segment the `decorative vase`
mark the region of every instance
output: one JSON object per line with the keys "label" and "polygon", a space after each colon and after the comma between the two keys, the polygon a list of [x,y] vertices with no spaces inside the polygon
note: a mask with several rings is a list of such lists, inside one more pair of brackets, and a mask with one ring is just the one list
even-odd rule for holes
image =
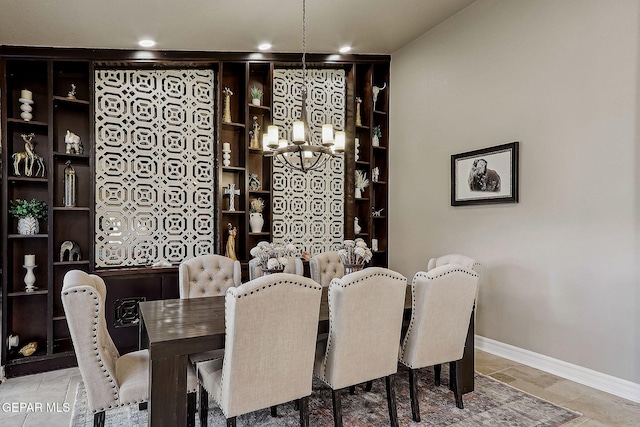
{"label": "decorative vase", "polygon": [[37,266],[33,265],[25,265],[23,266],[27,271],[24,278],[25,288],[26,293],[27,292],[32,292],[38,289],[34,285],[36,280],[35,275],[33,271]]}
{"label": "decorative vase", "polygon": [[31,216],[24,218],[20,218],[18,221],[18,233],[22,235],[33,235],[39,233],[39,222],[35,217]]}
{"label": "decorative vase", "polygon": [[358,271],[360,271],[364,268],[364,264],[342,264],[344,265],[345,275],[348,274]]}
{"label": "decorative vase", "polygon": [[375,147],[379,147],[379,137],[376,135],[375,134],[372,138],[372,146]]}
{"label": "decorative vase", "polygon": [[362,192],[360,188],[356,187],[355,190],[355,198],[361,198],[362,196]]}
{"label": "decorative vase", "polygon": [[260,98],[253,98],[252,100],[252,104],[256,106],[260,106]]}
{"label": "decorative vase", "polygon": [[251,232],[257,233],[262,232],[262,229],[264,224],[264,220],[263,216],[261,212],[252,212],[253,213],[250,213],[249,225],[250,223]]}
{"label": "decorative vase", "polygon": [[359,235],[362,230],[361,226],[359,225],[359,221],[358,217],[354,217],[354,233]]}
{"label": "decorative vase", "polygon": [[283,269],[285,268],[275,269],[262,268],[262,271],[263,275],[269,275],[274,274],[281,273],[285,270]]}

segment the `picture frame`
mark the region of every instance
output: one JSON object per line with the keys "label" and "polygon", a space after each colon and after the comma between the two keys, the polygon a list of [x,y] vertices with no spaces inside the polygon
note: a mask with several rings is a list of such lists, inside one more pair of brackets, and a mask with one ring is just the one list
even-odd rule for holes
{"label": "picture frame", "polygon": [[512,203],[517,203],[519,199],[519,141],[452,155],[451,158],[451,205],[455,206]]}

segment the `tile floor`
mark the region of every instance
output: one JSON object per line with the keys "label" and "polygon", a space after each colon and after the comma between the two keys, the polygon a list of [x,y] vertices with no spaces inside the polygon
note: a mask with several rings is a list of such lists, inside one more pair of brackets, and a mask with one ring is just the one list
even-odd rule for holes
{"label": "tile floor", "polygon": [[[569,423],[566,427],[626,426],[640,426],[640,404],[600,391],[488,353],[476,350],[476,370],[519,389],[562,406],[582,413],[584,416]],[[9,379],[0,385],[0,427],[21,427],[45,425],[49,427],[68,426],[77,385],[81,379],[77,368],[62,370],[22,377]],[[19,403],[32,404],[31,408],[20,411]],[[36,407],[36,403],[42,403],[41,411]]]}

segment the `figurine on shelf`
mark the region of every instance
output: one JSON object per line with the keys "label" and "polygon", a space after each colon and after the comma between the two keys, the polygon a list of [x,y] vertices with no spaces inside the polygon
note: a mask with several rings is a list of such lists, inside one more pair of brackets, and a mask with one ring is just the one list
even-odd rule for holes
{"label": "figurine on shelf", "polygon": [[73,154],[71,153],[79,154],[83,154],[83,150],[84,151],[82,142],[79,136],[74,133],[67,130],[65,137],[66,150],[65,151],[66,154]]}
{"label": "figurine on shelf", "polygon": [[223,122],[231,123],[232,122],[231,118],[230,105],[230,98],[233,94],[233,93],[229,87],[225,87],[222,93],[225,95],[224,102],[224,109]]}
{"label": "figurine on shelf", "polygon": [[222,193],[226,196],[229,196],[229,207],[228,211],[233,212],[231,211],[235,211],[235,197],[236,195],[240,196],[240,191],[239,189],[235,190],[235,185],[234,183],[230,183],[229,182],[228,187],[224,188],[224,193]]}
{"label": "figurine on shelf", "polygon": [[65,163],[64,176],[64,207],[75,207],[76,203],[76,174],[74,169],[71,165],[71,161],[69,160]]}
{"label": "figurine on shelf", "polygon": [[228,142],[224,142],[222,151],[223,153],[223,166],[227,167],[230,166],[231,161],[231,154],[230,143]]}
{"label": "figurine on shelf", "polygon": [[59,257],[60,262],[67,261],[81,261],[81,251],[80,247],[78,243],[70,240],[65,240],[62,244],[60,248],[60,259]]}
{"label": "figurine on shelf", "polygon": [[372,212],[371,216],[374,217],[381,217],[382,215],[382,211],[385,209],[383,208],[382,208],[378,210],[375,209],[375,207],[372,207]]}
{"label": "figurine on shelf", "polygon": [[23,160],[25,164],[24,169],[24,175],[28,177],[33,177],[33,167],[34,163],[37,164],[36,177],[39,175],[44,178],[45,172],[45,168],[43,158],[36,153],[35,151],[33,139],[36,135],[33,133],[21,135],[25,145],[25,151],[12,154],[12,158],[14,162],[14,173],[16,176],[20,176],[19,165]]}
{"label": "figurine on shelf", "polygon": [[361,115],[361,106],[362,100],[360,97],[356,97],[355,99],[356,103],[356,126],[362,126]]}
{"label": "figurine on shelf", "polygon": [[76,98],[76,88],[75,84],[71,84],[71,90],[68,92],[67,99],[75,100]]}
{"label": "figurine on shelf", "polygon": [[361,226],[360,226],[358,217],[354,217],[354,233],[356,234],[360,234],[362,230]]}
{"label": "figurine on shelf", "polygon": [[237,234],[237,228],[230,223],[228,223],[228,238],[225,252],[225,256],[230,258],[237,261],[237,257],[235,251],[235,237]]}
{"label": "figurine on shelf", "polygon": [[372,87],[373,99],[373,106],[374,112],[376,109],[376,104],[379,92],[385,89],[386,87],[386,82],[385,82],[382,87],[374,86]]}
{"label": "figurine on shelf", "polygon": [[261,183],[259,179],[258,180],[258,175],[254,173],[250,173],[249,178],[249,189],[252,191],[257,191],[261,190]]}
{"label": "figurine on shelf", "polygon": [[250,148],[255,149],[262,149],[261,145],[260,144],[260,133],[261,127],[258,122],[257,120],[257,116],[253,116],[253,122],[252,129],[250,132],[251,139],[250,140]]}
{"label": "figurine on shelf", "polygon": [[378,182],[379,180],[379,176],[380,172],[379,167],[374,167],[371,172],[372,176],[372,181],[374,182]]}

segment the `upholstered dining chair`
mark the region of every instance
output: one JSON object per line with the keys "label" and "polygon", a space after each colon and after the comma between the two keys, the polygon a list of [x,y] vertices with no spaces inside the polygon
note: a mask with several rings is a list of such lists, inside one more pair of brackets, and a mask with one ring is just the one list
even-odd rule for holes
{"label": "upholstered dining chair", "polygon": [[340,278],[344,276],[344,266],[337,251],[327,251],[313,256],[309,261],[310,275],[313,280],[325,287],[329,286],[330,283],[333,278]]}
{"label": "upholstered dining chair", "polygon": [[371,267],[332,280],[328,288],[329,320],[329,333],[327,341],[318,341],[314,374],[332,389],[334,423],[336,427],[342,426],[341,390],[355,385],[385,377],[386,383],[387,399],[391,426],[398,426],[394,385],[398,364],[397,360],[401,333],[407,279],[399,273],[381,267]]}
{"label": "upholstered dining chair", "polygon": [[[89,407],[94,412],[94,426],[103,426],[105,421],[105,411],[119,407],[147,402],[149,397],[149,350],[135,351],[124,355],[120,355],[112,340],[106,326],[105,313],[106,287],[101,277],[78,270],[71,270],[64,275],[61,297],[80,372],[86,389]],[[197,381],[193,369],[190,365],[187,375],[188,405],[188,425],[193,426],[195,422],[196,394]]]}
{"label": "upholstered dining chair", "polygon": [[[409,328],[402,342],[399,360],[410,369],[409,373],[410,393],[413,420],[419,423],[420,417],[417,390],[416,370],[428,366],[438,366],[449,361],[449,375],[450,385],[455,397],[456,407],[463,409],[462,395],[458,381],[457,363],[463,356],[466,338],[478,285],[478,276],[474,271],[457,264],[447,264],[425,272],[417,272],[412,281],[412,312]],[[439,370],[435,373],[439,381]]]}
{"label": "upholstered dining chair", "polygon": [[227,288],[240,285],[241,281],[241,269],[240,262],[224,256],[215,254],[208,254],[199,256],[183,261],[179,266],[179,290],[181,299],[204,297],[210,296],[225,295]]}
{"label": "upholstered dining chair", "polygon": [[[288,257],[288,261],[284,269],[283,273],[295,274],[300,276],[304,276],[304,267],[302,259],[293,257]],[[261,277],[263,274],[261,266],[261,261],[259,258],[255,258],[249,261],[249,279],[252,280],[256,278]]]}
{"label": "upholstered dining chair", "polygon": [[200,417],[203,427],[207,424],[208,395],[211,395],[226,417],[228,426],[235,426],[236,416],[270,407],[272,415],[276,415],[276,405],[295,400],[299,402],[301,426],[308,426],[308,397],[312,391],[313,368],[322,288],[311,279],[291,274],[282,273],[263,276],[227,290],[225,307],[226,335],[224,358],[197,364],[200,383],[201,408]]}
{"label": "upholstered dining chair", "polygon": [[474,271],[480,276],[482,271],[482,265],[473,258],[464,255],[458,254],[448,254],[435,258],[429,259],[427,267],[427,271],[431,270],[436,267],[449,264],[457,264]]}

